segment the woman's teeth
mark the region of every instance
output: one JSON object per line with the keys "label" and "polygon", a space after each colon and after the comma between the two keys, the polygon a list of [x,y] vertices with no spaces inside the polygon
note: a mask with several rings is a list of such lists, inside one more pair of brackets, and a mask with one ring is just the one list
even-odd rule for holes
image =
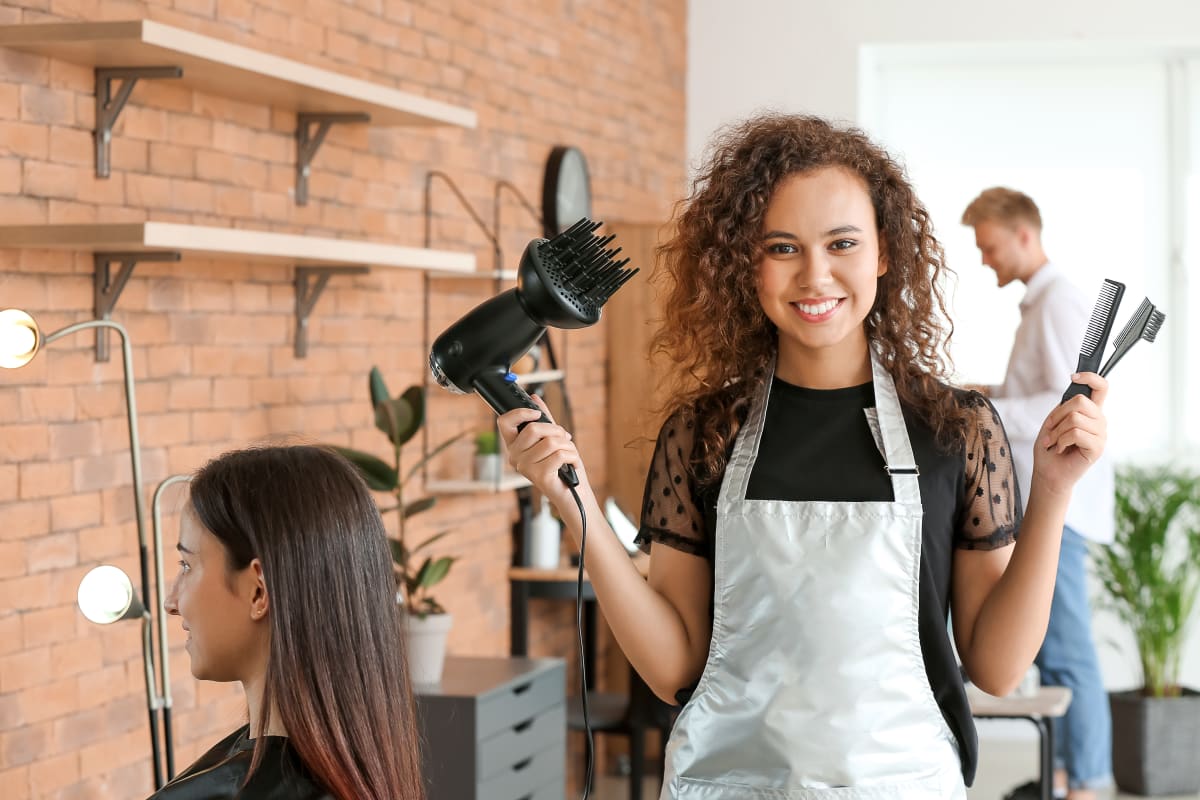
{"label": "woman's teeth", "polygon": [[827,313],[838,305],[839,300],[830,300],[813,305],[802,303],[795,303],[794,305],[805,314],[817,316]]}

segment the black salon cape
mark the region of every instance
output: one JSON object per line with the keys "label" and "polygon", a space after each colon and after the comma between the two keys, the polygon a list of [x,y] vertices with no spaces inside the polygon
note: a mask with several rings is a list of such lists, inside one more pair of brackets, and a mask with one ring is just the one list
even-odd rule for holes
{"label": "black salon cape", "polygon": [[234,732],[217,744],[148,800],[284,800],[334,800],[333,796],[311,779],[286,737],[268,735],[264,758],[249,783],[243,786],[253,755],[254,740],[248,738],[248,724]]}

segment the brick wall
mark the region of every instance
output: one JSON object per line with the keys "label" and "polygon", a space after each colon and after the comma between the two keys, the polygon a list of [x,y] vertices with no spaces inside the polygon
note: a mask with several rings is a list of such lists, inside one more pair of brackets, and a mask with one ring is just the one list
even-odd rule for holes
{"label": "brick wall", "polygon": [[[597,217],[635,221],[665,220],[684,179],[685,0],[471,0],[335,2],[331,0],[9,0],[0,4],[0,23],[149,18],[477,110],[477,130],[336,126],[315,160],[308,207],[292,203],[295,115],[153,81],[140,82],[116,129],[110,180],[94,178],[92,72],[87,68],[0,48],[0,219],[6,224],[159,220],[329,235],[421,245],[423,177],[431,167],[449,173],[490,221],[494,179],[509,179],[537,203],[545,154],[556,142],[580,145],[590,160]],[[92,626],[73,607],[78,580],[92,565],[111,561],[136,577],[136,543],[119,360],[94,364],[89,334],[54,343],[24,370],[0,373],[0,798],[140,798],[151,792],[137,625]],[[420,273],[384,269],[332,280],[312,319],[308,359],[292,356],[292,267],[190,258],[179,264],[139,264],[114,314],[133,339],[147,497],[165,475],[193,470],[223,450],[279,436],[344,443],[383,454],[364,394],[368,367],[378,363],[396,392],[423,379],[425,328],[435,331],[493,292],[485,282],[435,282],[426,322]],[[418,533],[455,528],[444,549],[462,556],[438,595],[455,615],[451,652],[502,655],[508,643],[507,567],[515,496],[505,493],[447,499],[417,523]],[[0,307],[27,308],[48,331],[91,317],[91,253],[0,249]],[[193,681],[176,621],[171,630],[178,763],[184,765],[243,718],[239,688]],[[577,436],[595,483],[604,483],[606,338],[600,326],[555,340],[566,356]],[[434,247],[472,250],[490,267],[490,250],[448,192],[436,187]],[[570,607],[535,605],[533,653],[573,653]],[[432,395],[432,437],[489,424],[478,399]],[[510,268],[536,227],[506,194],[503,242]],[[465,443],[433,468],[440,475],[467,468],[471,448]],[[168,493],[165,540],[173,544],[180,495]]]}

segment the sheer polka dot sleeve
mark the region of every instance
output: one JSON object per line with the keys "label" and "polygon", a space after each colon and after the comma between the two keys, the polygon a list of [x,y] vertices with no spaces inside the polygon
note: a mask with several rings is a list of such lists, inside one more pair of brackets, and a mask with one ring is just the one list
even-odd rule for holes
{"label": "sheer polka dot sleeve", "polygon": [[1022,505],[1012,459],[1010,444],[999,416],[990,402],[979,393],[971,393],[966,402],[976,413],[976,420],[967,437],[965,452],[966,461],[963,512],[957,526],[956,548],[974,550],[991,550],[1010,545],[1015,541],[1019,531]]}
{"label": "sheer polka dot sleeve", "polygon": [[678,413],[667,420],[660,431],[646,481],[639,532],[636,541],[643,550],[649,552],[653,544],[660,544],[694,555],[708,557],[707,535],[700,501],[689,477],[687,466],[691,456],[694,441],[691,423]]}

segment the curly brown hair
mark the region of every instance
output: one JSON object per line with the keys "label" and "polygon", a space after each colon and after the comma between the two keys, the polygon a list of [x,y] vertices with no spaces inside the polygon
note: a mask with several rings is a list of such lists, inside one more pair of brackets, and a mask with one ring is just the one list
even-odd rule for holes
{"label": "curly brown hair", "polygon": [[722,476],[728,448],[739,427],[738,410],[765,379],[767,367],[777,348],[776,330],[757,300],[757,264],[762,256],[762,220],[777,185],[794,174],[832,166],[844,167],[864,179],[874,207],[881,250],[890,268],[878,279],[877,296],[864,324],[869,341],[877,343],[882,365],[893,375],[900,401],[929,425],[940,445],[948,449],[965,441],[971,414],[944,381],[950,362],[947,346],[952,332],[938,280],[948,269],[928,215],[898,164],[857,129],[837,127],[819,117],[765,113],[724,131],[714,142],[708,162],[695,179],[691,194],[677,206],[672,238],[660,247],[657,280],[663,283],[664,317],[652,343],[652,352],[666,355],[669,364],[667,412],[683,414],[695,427],[698,444],[693,472],[702,483]]}

